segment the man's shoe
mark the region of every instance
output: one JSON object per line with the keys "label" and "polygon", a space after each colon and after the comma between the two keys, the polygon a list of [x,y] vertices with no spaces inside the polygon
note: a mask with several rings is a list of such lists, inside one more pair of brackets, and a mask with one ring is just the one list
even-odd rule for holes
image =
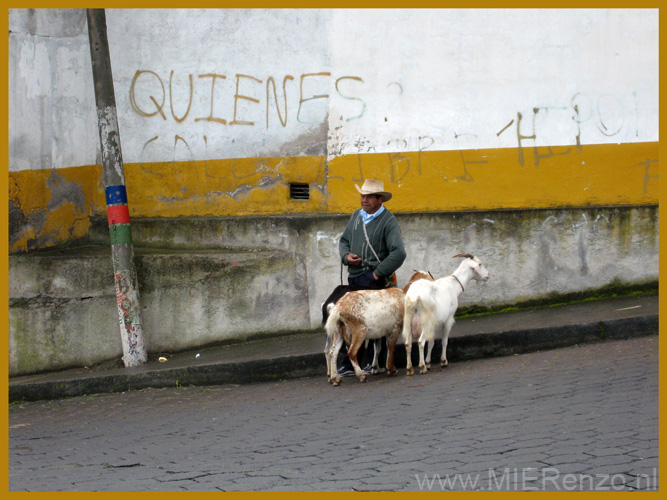
{"label": "man's shoe", "polygon": [[338,369],[338,376],[341,377],[348,377],[356,375],[354,369],[346,367],[342,367]]}
{"label": "man's shoe", "polygon": [[[368,375],[368,374],[372,374],[372,366],[370,363],[363,368],[364,373]],[[384,373],[386,370],[387,369],[383,367],[379,367],[377,373]]]}

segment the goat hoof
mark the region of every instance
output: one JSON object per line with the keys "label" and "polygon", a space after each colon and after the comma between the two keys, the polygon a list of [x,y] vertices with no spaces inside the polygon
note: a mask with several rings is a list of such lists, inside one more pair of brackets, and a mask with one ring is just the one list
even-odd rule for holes
{"label": "goat hoof", "polygon": [[341,381],[342,380],[334,380],[336,379],[332,380],[333,387],[334,386],[336,386],[340,385]]}
{"label": "goat hoof", "polygon": [[422,374],[426,374],[428,370],[427,371],[426,367],[424,367],[420,369],[420,373]]}
{"label": "goat hoof", "polygon": [[390,369],[392,370],[387,370],[387,375],[390,376],[396,376],[398,373],[399,372],[395,369]]}
{"label": "goat hoof", "polygon": [[364,375],[363,375],[359,377],[360,382],[365,382],[367,381],[367,377]]}
{"label": "goat hoof", "polygon": [[412,369],[408,369],[406,373],[407,373],[408,376],[410,376],[414,375],[414,370]]}
{"label": "goat hoof", "polygon": [[448,367],[448,363],[447,361],[443,361],[442,363],[441,361],[441,367],[443,368]]}

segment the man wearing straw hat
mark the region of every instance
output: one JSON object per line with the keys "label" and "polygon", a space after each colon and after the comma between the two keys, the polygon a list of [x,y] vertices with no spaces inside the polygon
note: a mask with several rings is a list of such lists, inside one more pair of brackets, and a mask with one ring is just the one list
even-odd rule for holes
{"label": "man wearing straw hat", "polygon": [[[382,205],[392,198],[392,194],[384,190],[383,182],[367,178],[361,188],[355,184],[355,188],[361,195],[361,208],[353,213],[341,237],[339,244],[340,256],[344,265],[348,266],[348,284],[353,285],[381,289],[396,284],[395,272],[404,262],[406,254],[400,229],[395,216]],[[344,376],[354,372],[347,356],[339,370],[339,375]],[[367,359],[372,360],[374,343],[370,343]]]}

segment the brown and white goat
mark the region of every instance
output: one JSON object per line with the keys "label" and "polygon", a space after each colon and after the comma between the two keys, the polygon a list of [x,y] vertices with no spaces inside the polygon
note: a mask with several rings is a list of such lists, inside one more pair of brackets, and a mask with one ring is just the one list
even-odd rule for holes
{"label": "brown and white goat", "polygon": [[[407,366],[407,374],[411,376],[414,372],[411,359],[411,348],[413,340],[418,341],[419,349],[419,363],[420,373],[426,373],[430,366],[431,354],[435,338],[440,337],[442,342],[441,366],[447,366],[446,352],[449,334],[455,322],[454,315],[458,307],[458,298],[470,281],[475,280],[482,282],[488,281],[489,273],[479,259],[469,254],[459,254],[452,257],[463,257],[464,259],[452,275],[432,282],[422,280],[415,283],[406,294],[404,302],[404,320],[402,336],[406,348]],[[429,345],[428,354],[424,360],[424,347],[427,341]]]}
{"label": "brown and white goat", "polygon": [[[418,280],[423,279],[434,281],[429,272],[416,271],[404,289],[388,288],[377,290],[361,290],[348,292],[334,305],[329,305],[329,316],[325,325],[327,337],[324,353],[326,358],[328,380],[336,386],[341,382],[337,369],[337,357],[344,341],[347,346],[349,358],[356,374],[362,382],[366,381],[366,375],[359,366],[357,354],[362,344],[367,340],[379,340],[386,336],[388,349],[386,365],[388,376],[395,375],[397,371],[394,365],[394,354],[395,346],[403,326],[404,302],[405,292]],[[378,373],[379,344],[376,343],[372,368],[373,373]]]}

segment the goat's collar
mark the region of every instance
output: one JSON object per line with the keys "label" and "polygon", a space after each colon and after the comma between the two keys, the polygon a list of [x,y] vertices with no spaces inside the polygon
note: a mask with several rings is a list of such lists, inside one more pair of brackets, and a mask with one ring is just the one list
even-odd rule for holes
{"label": "goat's collar", "polygon": [[461,282],[456,275],[452,274],[451,276],[458,282],[461,287],[463,292],[465,291],[463,284]]}

